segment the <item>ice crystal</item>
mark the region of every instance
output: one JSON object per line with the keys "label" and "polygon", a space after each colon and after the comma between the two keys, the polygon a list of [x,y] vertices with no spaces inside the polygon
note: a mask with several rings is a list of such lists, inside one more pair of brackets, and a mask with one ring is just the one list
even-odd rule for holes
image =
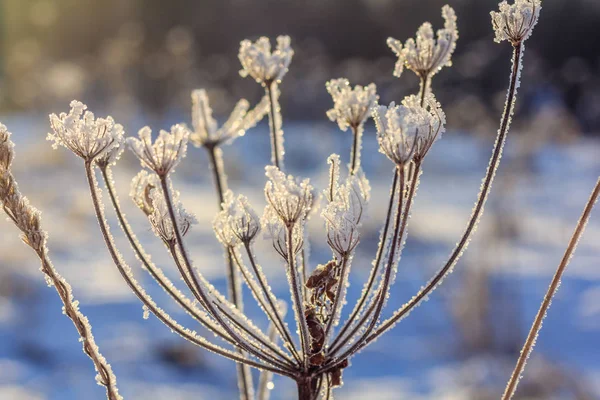
{"label": "ice crystal", "polygon": [[434,36],[432,25],[428,22],[423,23],[419,28],[416,35],[416,39],[411,38],[407,40],[403,46],[401,41],[390,37],[387,41],[388,45],[397,56],[398,60],[395,66],[394,75],[399,77],[403,71],[404,66],[411,70],[421,77],[433,77],[443,66],[451,66],[451,57],[456,47],[456,42],[458,38],[458,32],[456,23],[457,19],[454,11],[450,6],[446,5],[442,9],[442,15],[444,19],[444,28],[437,31],[437,40]]}
{"label": "ice crystal", "polygon": [[254,43],[248,40],[244,40],[241,42],[238,56],[243,68],[240,72],[242,77],[250,76],[255,79],[258,83],[265,85],[280,81],[287,72],[294,52],[290,45],[291,41],[289,36],[278,36],[276,49],[272,52],[269,38],[265,37],[261,37]]}
{"label": "ice crystal", "polygon": [[287,176],[276,167],[272,166],[266,166],[266,175],[269,179],[266,184],[265,189],[265,194],[267,201],[278,216],[285,225],[291,225],[306,218],[311,208],[313,200],[312,187],[307,179],[302,180],[295,178],[291,175]]}
{"label": "ice crystal", "polygon": [[[287,260],[288,256],[287,247],[286,229],[284,224],[277,213],[272,206],[267,205],[261,218],[261,224],[263,231],[263,238],[272,242],[274,248],[283,259]],[[302,250],[304,242],[303,228],[303,224],[298,223],[293,225],[293,239],[292,248],[295,255]]]}
{"label": "ice crystal", "polygon": [[192,92],[192,121],[193,131],[190,135],[190,140],[194,145],[198,147],[206,145],[218,145],[224,143],[228,144],[237,138],[244,135],[247,130],[255,126],[264,116],[267,113],[269,104],[267,96],[263,98],[254,109],[249,110],[250,106],[249,102],[244,99],[238,101],[227,121],[219,128],[217,121],[213,117],[207,93],[203,88]]}
{"label": "ice crystal", "polygon": [[177,124],[171,127],[171,133],[161,130],[157,139],[152,144],[151,129],[147,126],[138,131],[139,139],[131,137],[127,139],[127,143],[132,151],[140,160],[142,166],[150,169],[160,176],[165,176],[174,170],[174,169],[186,154],[189,131],[182,125]]}
{"label": "ice crystal", "polygon": [[364,87],[358,85],[352,88],[348,80],[343,78],[330,80],[326,85],[327,90],[332,97],[334,104],[334,108],[327,111],[327,115],[330,120],[337,123],[342,131],[346,131],[348,127],[357,127],[362,124],[369,118],[372,109],[376,104],[379,97],[376,93],[376,86],[372,83]]}
{"label": "ice crystal", "polygon": [[60,145],[70,150],[80,157],[87,161],[91,161],[122,146],[124,133],[122,125],[114,123],[113,118],[109,116],[105,118],[95,118],[94,113],[87,111],[87,106],[79,101],[73,100],[70,104],[71,108],[68,114],[64,113],[49,115],[50,123],[53,133],[47,134],[47,139],[53,142],[53,148],[56,149]]}
{"label": "ice crystal", "polygon": [[514,45],[525,41],[531,34],[538,20],[541,7],[541,0],[515,0],[514,4],[510,5],[505,1],[499,2],[499,12],[490,12],[493,27],[495,34],[495,42],[499,43],[505,40],[509,41]]}

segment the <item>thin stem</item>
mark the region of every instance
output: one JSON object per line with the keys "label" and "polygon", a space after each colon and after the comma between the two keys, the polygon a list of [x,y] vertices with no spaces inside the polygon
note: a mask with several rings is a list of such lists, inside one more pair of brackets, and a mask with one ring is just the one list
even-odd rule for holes
{"label": "thin stem", "polygon": [[[252,268],[257,278],[264,295],[273,314],[272,321],[277,330],[288,345],[291,352],[295,359],[299,362],[301,361],[290,333],[283,321],[283,317],[280,313],[278,308],[275,303],[276,300],[269,290],[269,286],[264,275],[256,263],[255,257],[250,243],[245,243],[244,246]],[[266,309],[266,307],[262,306]]]}
{"label": "thin stem", "polygon": [[[419,176],[421,171],[421,161],[417,161],[410,164],[408,180],[410,180],[409,188],[407,193],[406,204],[404,208],[404,213],[402,220],[399,237],[401,242],[397,246],[401,246],[404,240],[409,217],[419,180]],[[352,337],[368,319],[370,315],[375,308],[372,304],[365,313],[362,319],[355,327],[351,333],[347,335],[346,340],[342,340],[336,349],[332,349],[332,355],[336,354]],[[402,252],[402,248],[400,248],[398,252]],[[370,334],[367,330],[366,335]],[[377,297],[373,300],[374,302]]]}
{"label": "thin stem", "polygon": [[[193,270],[191,261],[187,253],[179,227],[178,221],[176,217],[169,186],[165,176],[161,176],[160,179],[164,197],[173,228],[179,252],[187,271],[190,276],[195,287],[202,299],[207,309],[217,320],[231,337],[238,342],[238,347],[242,348],[255,356],[268,362],[272,362],[272,356],[266,356],[258,349],[252,347],[251,343],[245,340],[234,331],[223,319],[215,308],[213,302],[204,291],[197,278]],[[173,257],[177,263],[178,256]]]}
{"label": "thin stem", "polygon": [[[190,300],[174,286],[170,279],[164,275],[161,269],[155,266],[149,259],[146,253],[139,242],[128,221],[122,211],[119,202],[113,183],[111,170],[106,166],[100,166],[100,170],[119,223],[137,257],[141,261],[145,268],[157,283],[189,314],[212,332],[232,344],[236,343],[220,329],[215,324],[208,316],[202,313],[192,305]],[[193,287],[187,275],[181,269],[180,271],[188,287],[193,291]],[[171,247],[169,251],[173,252],[175,248]]]}
{"label": "thin stem", "polygon": [[350,328],[352,324],[363,309],[365,303],[368,298],[376,278],[384,252],[389,228],[391,221],[395,195],[397,191],[398,179],[398,171],[395,167],[388,205],[385,222],[379,243],[373,268],[371,270],[369,277],[360,297],[352,313],[332,343],[330,348],[334,349],[338,343],[343,337],[346,331]]}
{"label": "thin stem", "polygon": [[269,110],[269,118],[271,142],[272,156],[271,158],[272,164],[281,170],[283,170],[283,143],[280,143],[279,136],[281,135],[280,131],[281,127],[280,126],[281,116],[279,113],[278,96],[277,92],[278,90],[276,82],[266,83],[265,88],[266,94],[269,100],[270,109]]}
{"label": "thin stem", "polygon": [[[226,180],[223,168],[222,151],[215,145],[204,145],[209,155],[210,167],[212,171],[219,203],[218,206],[221,211],[224,201],[224,196],[226,188]],[[228,292],[229,298],[234,305],[241,311],[243,311],[243,302],[241,290],[238,280],[239,278],[236,272],[231,254],[225,247],[225,255],[226,259]],[[241,400],[251,400],[253,397],[253,387],[250,370],[238,364],[237,369]]]}
{"label": "thin stem", "polygon": [[[29,246],[37,255],[41,263],[40,271],[45,275],[48,286],[54,286],[63,306],[63,312],[73,323],[78,333],[84,352],[91,360],[98,374],[96,378],[97,383],[105,388],[107,400],[122,400],[117,387],[116,378],[110,365],[101,353],[92,333],[92,327],[87,317],[79,310],[78,303],[75,299],[70,285],[55,269],[49,257],[47,245],[47,233],[42,230],[41,222],[39,213],[18,190],[18,185],[9,169],[10,163],[8,166],[0,165],[0,190],[2,194],[0,198],[0,205],[8,217],[22,233],[23,242]],[[6,132],[0,132],[5,137],[0,137],[0,156],[6,156],[6,145],[12,146],[12,142],[6,136]],[[30,240],[32,232],[38,240]],[[12,157],[10,151],[8,157]]]}
{"label": "thin stem", "polygon": [[246,364],[258,369],[269,370],[275,373],[295,378],[295,375],[288,372],[282,369],[276,368],[269,365],[246,358],[218,346],[210,342],[185,328],[179,324],[165,312],[157,306],[140,285],[134,280],[129,267],[124,261],[116,248],[111,235],[108,224],[105,218],[104,210],[99,198],[100,194],[91,164],[86,162],[85,167],[86,176],[95,212],[100,228],[102,235],[110,255],[117,268],[132,291],[148,309],[152,313],[164,324],[173,331],[192,343],[230,359],[234,361]]}
{"label": "thin stem", "polygon": [[[402,234],[403,227],[405,227],[403,214],[405,179],[405,166],[398,166],[400,188],[397,201],[396,215],[394,225],[394,234],[392,239],[390,252],[385,269],[385,273],[378,292],[374,299],[375,308],[373,316],[369,325],[358,341],[339,358],[345,358],[357,350],[362,342],[372,331],[380,316],[386,300],[386,296],[388,292],[394,266],[396,262],[396,252],[401,250]],[[365,313],[363,320],[367,319],[369,313]]]}
{"label": "thin stem", "polygon": [[351,127],[353,135],[353,143],[351,153],[351,158],[350,175],[355,175],[360,167],[360,151],[361,147],[363,124],[353,125]]}
{"label": "thin stem", "polygon": [[428,73],[423,73],[420,77],[420,88],[419,92],[420,102],[420,106],[423,107],[425,102],[425,98],[429,90],[429,89],[431,82],[431,78],[430,78]]}
{"label": "thin stem", "polygon": [[308,360],[310,352],[308,347],[309,343],[309,337],[308,328],[304,312],[304,300],[299,290],[297,269],[293,244],[293,226],[289,226],[287,229],[287,241],[288,267],[289,269],[291,289],[295,306],[295,310],[297,322],[299,326],[301,346],[302,347],[304,368],[308,370]]}
{"label": "thin stem", "polygon": [[325,332],[325,340],[326,342],[334,323],[334,322],[340,312],[343,305],[341,301],[342,294],[342,290],[346,282],[344,278],[347,276],[346,271],[349,263],[348,260],[348,255],[343,255],[341,262],[340,273],[340,277],[338,281],[334,300],[332,306],[330,319],[327,322]]}
{"label": "thin stem", "polygon": [[[273,373],[268,371],[261,371],[257,388],[256,400],[269,400],[270,396],[271,388],[269,387],[269,383],[272,383]],[[268,331],[268,335],[271,340],[276,343],[277,339],[277,330],[276,325],[273,320],[270,325]]]}
{"label": "thin stem", "polygon": [[513,372],[501,400],[510,400],[515,393],[526,363],[535,346],[536,340],[541,329],[543,320],[559,287],[561,278],[577,246],[579,240],[584,231],[593,208],[600,194],[600,178],[599,178],[585,207],[567,247],[560,263],[554,275],[536,316],[534,320]]}
{"label": "thin stem", "polygon": [[379,327],[366,341],[363,346],[371,342],[385,332],[398,321],[407,315],[436,288],[451,271],[467,247],[473,233],[483,213],[485,203],[490,192],[494,177],[502,156],[502,151],[508,131],[515,104],[521,65],[521,60],[524,49],[521,44],[514,46],[512,69],[505,108],[491,158],[484,178],[481,187],[476,204],[465,231],[458,244],[441,270],[429,281],[425,287],[403,306],[395,312],[393,316],[383,323]]}

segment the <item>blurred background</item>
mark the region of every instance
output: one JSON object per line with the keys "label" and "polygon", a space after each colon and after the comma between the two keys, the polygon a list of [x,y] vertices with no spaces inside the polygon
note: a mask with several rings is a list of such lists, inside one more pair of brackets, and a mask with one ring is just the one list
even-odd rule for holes
{"label": "blurred background", "polygon": [[[48,128],[47,113],[67,111],[73,98],[83,101],[98,115],[112,114],[131,136],[145,124],[157,131],[179,122],[190,123],[190,90],[207,88],[215,114],[222,122],[240,97],[258,103],[263,91],[253,80],[239,77],[238,45],[242,39],[289,34],[296,54],[281,87],[288,171],[312,178],[322,189],[326,180],[326,157],[334,151],[349,159],[351,136],[326,119],[325,113],[332,105],[324,83],[331,78],[346,77],[354,84],[376,83],[384,105],[418,91],[418,81],[410,70],[399,79],[392,76],[395,58],[384,42],[389,35],[406,41],[424,21],[432,21],[435,30],[442,26],[440,7],[447,2],[457,11],[460,37],[451,68],[445,68],[434,78],[433,89],[448,116],[448,131],[427,158],[399,274],[389,302],[389,314],[412,296],[445,260],[463,230],[486,167],[505,98],[511,52],[509,44],[494,44],[488,13],[497,7],[495,0],[173,0],[1,0],[0,5],[0,121],[8,126],[18,147],[15,172],[22,189],[42,211],[56,269],[68,279],[91,321],[101,350],[113,366],[125,399],[233,399],[237,396],[234,364],[186,344],[153,318],[144,321],[141,307],[111,264],[96,227],[80,161],[63,150],[53,151],[45,138]],[[478,232],[455,272],[424,306],[356,358],[344,373],[345,383],[339,398],[478,400],[499,398],[527,331],[600,169],[600,3],[596,0],[544,1],[539,24],[527,45],[521,90],[504,160]],[[47,288],[34,256],[19,240],[13,225],[0,220],[0,399],[21,400],[102,399],[104,391],[95,385],[93,367],[81,351],[72,324],[62,315],[55,291]],[[595,212],[556,298],[518,394],[523,399],[600,399],[600,271],[600,214]],[[188,209],[196,213],[200,222],[189,235],[195,262],[217,286],[224,287],[223,256],[210,227],[217,205],[205,152],[192,148],[174,180]],[[373,187],[373,198],[353,272],[348,301],[356,301],[374,255],[392,174],[390,163],[377,149],[372,121],[367,122],[362,163]],[[231,189],[248,195],[257,210],[262,210],[263,167],[270,155],[266,121],[223,150]],[[129,182],[140,165],[127,153],[115,170],[121,201],[154,259],[175,277],[164,250],[128,198]],[[284,269],[267,243],[261,243],[259,257],[279,295],[287,299]],[[310,224],[313,265],[328,261],[321,220],[314,217]],[[192,329],[197,329],[138,268],[139,278],[162,306]],[[273,400],[294,398],[295,386],[283,378],[274,379]],[[121,236],[116,237],[133,268],[139,266]],[[260,311],[248,304],[249,314],[262,322]]]}

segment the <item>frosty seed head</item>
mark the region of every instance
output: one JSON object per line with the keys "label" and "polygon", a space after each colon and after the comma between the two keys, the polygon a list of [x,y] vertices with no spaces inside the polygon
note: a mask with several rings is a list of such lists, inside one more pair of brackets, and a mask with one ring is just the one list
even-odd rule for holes
{"label": "frosty seed head", "polygon": [[222,204],[222,209],[215,217],[213,221],[213,229],[218,240],[226,247],[235,247],[240,244],[240,240],[234,233],[229,223],[229,218],[234,207],[234,198],[233,193],[229,189],[224,195],[224,201]]}
{"label": "frosty seed head", "polygon": [[442,9],[442,16],[444,19],[444,28],[437,31],[437,39],[434,35],[432,25],[427,21],[419,27],[416,35],[416,39],[411,38],[406,41],[403,48],[402,43],[398,40],[390,37],[387,41],[388,45],[397,56],[398,60],[395,66],[394,75],[399,77],[403,71],[404,66],[411,70],[421,77],[428,77],[430,78],[445,66],[451,66],[451,57],[456,47],[456,42],[458,38],[457,21],[456,15],[453,9],[446,4]]}
{"label": "frosty seed head", "polygon": [[239,101],[226,122],[219,128],[217,123],[213,116],[206,90],[200,89],[192,91],[192,121],[193,131],[190,135],[190,140],[196,147],[207,146],[216,146],[224,143],[228,144],[237,138],[244,135],[247,130],[255,126],[264,116],[267,113],[269,104],[267,97],[263,97],[260,103],[253,109],[249,110],[250,105],[247,100],[243,99]]}
{"label": "frosty seed head", "polygon": [[412,95],[404,99],[403,104],[412,110],[416,113],[420,113],[419,109],[425,109],[428,114],[425,119],[425,128],[417,137],[416,147],[413,158],[417,161],[422,161],[436,140],[440,138],[445,131],[446,116],[435,96],[430,92],[425,97],[423,107],[420,106],[420,101],[419,97]]}
{"label": "frosty seed head", "polygon": [[10,169],[14,155],[14,144],[10,139],[11,133],[7,130],[6,126],[0,123],[0,167],[7,171]]}
{"label": "frosty seed head", "polygon": [[131,183],[130,196],[136,205],[146,216],[150,216],[154,210],[153,202],[151,196],[152,191],[161,187],[157,175],[148,173],[146,170],[142,170],[134,177]]}
{"label": "frosty seed head", "polygon": [[[267,205],[261,218],[261,223],[264,239],[272,241],[273,247],[276,251],[284,260],[288,261],[287,236],[286,227],[275,210],[271,205]],[[293,224],[292,233],[292,242],[291,246],[295,256],[302,250],[304,243],[304,226],[300,223]]]}
{"label": "frosty seed head", "polygon": [[334,154],[327,159],[330,166],[330,186],[325,192],[325,196],[330,201],[321,214],[326,223],[328,244],[339,257],[345,256],[354,250],[360,240],[359,227],[368,201],[370,197],[370,186],[361,169],[356,175],[349,175],[344,184],[339,184],[339,160],[339,156]]}
{"label": "frosty seed head", "polygon": [[505,1],[499,2],[499,12],[490,12],[493,27],[495,34],[495,42],[499,43],[505,40],[510,41],[512,45],[516,45],[526,40],[531,34],[538,20],[541,7],[541,0],[515,0],[514,4],[510,5]]}
{"label": "frosty seed head", "polygon": [[238,56],[243,68],[239,73],[243,77],[250,76],[263,85],[269,85],[274,82],[279,82],[287,72],[294,52],[290,46],[291,41],[289,36],[277,36],[277,45],[275,51],[271,51],[271,46],[269,38],[265,37],[261,37],[254,43],[248,40],[244,40],[241,42]]}
{"label": "frosty seed head", "polygon": [[218,213],[213,222],[213,227],[217,237],[226,247],[235,247],[240,243],[249,244],[254,240],[260,231],[261,227],[259,218],[250,205],[248,200],[244,195],[239,195],[235,200],[232,192],[228,190],[225,194],[225,200],[222,206],[222,210]]}
{"label": "frosty seed head", "polygon": [[376,104],[379,97],[376,93],[376,86],[372,83],[364,87],[358,85],[352,88],[348,80],[343,78],[330,80],[326,85],[327,90],[333,98],[334,108],[328,111],[327,115],[330,120],[337,123],[342,131],[346,131],[348,127],[357,127],[363,124],[369,117],[372,109]]}
{"label": "frosty seed head", "polygon": [[388,107],[384,106],[378,106],[373,111],[373,117],[376,124],[378,141],[380,146],[379,150],[398,166],[402,167],[412,160],[418,145],[419,137],[428,133],[430,128],[430,120],[431,116],[427,110],[412,102],[410,96],[404,100],[402,105],[398,106],[393,102]]}
{"label": "frosty seed head", "polygon": [[86,161],[90,162],[103,155],[114,150],[122,145],[124,134],[123,128],[120,124],[116,124],[112,117],[100,118],[96,118],[92,112],[86,111],[87,106],[81,102],[73,100],[70,104],[71,108],[70,113],[53,114],[49,115],[50,123],[53,133],[49,133],[47,137],[48,141],[53,141],[53,148],[57,148],[60,145],[67,148]]}
{"label": "frosty seed head", "polygon": [[[159,186],[149,191],[149,202],[152,207],[152,211],[148,216],[150,222],[154,233],[168,245],[173,245],[177,239],[163,190]],[[179,231],[181,236],[185,236],[189,231],[192,225],[198,223],[194,215],[187,212],[183,207],[179,199],[179,193],[174,190],[172,202]]]}
{"label": "frosty seed head", "polygon": [[151,129],[147,126],[139,130],[139,139],[131,137],[127,139],[127,143],[132,151],[139,159],[142,166],[151,169],[158,175],[163,177],[172,172],[186,154],[189,131],[182,125],[178,124],[171,127],[171,132],[161,130],[157,139],[152,144],[151,133]]}
{"label": "frosty seed head", "polygon": [[269,179],[266,184],[265,189],[265,195],[268,203],[273,209],[280,220],[288,227],[306,218],[309,212],[313,202],[312,187],[307,179],[302,180],[295,178],[291,175],[287,176],[276,167],[272,166],[266,166],[266,175]]}

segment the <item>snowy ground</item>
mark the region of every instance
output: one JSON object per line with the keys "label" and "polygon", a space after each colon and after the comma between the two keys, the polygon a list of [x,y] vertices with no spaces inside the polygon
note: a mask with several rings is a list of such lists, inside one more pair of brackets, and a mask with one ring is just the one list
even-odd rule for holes
{"label": "snowy ground", "polygon": [[[487,210],[469,250],[452,277],[427,302],[399,326],[355,358],[344,374],[346,384],[338,397],[345,399],[423,399],[484,399],[472,391],[484,387],[497,397],[517,352],[497,352],[506,334],[520,341],[534,315],[583,206],[600,172],[600,141],[586,138],[569,144],[546,144],[527,155],[518,150],[525,133],[514,131]],[[80,162],[64,150],[53,151],[44,139],[47,129],[44,119],[0,118],[14,134],[17,145],[16,174],[22,190],[42,212],[55,266],[70,282],[85,314],[90,318],[98,344],[117,374],[122,395],[129,400],[236,399],[233,363],[187,345],[153,318],[143,320],[141,307],[111,264],[95,224]],[[61,313],[55,290],[46,288],[34,256],[20,242],[12,225],[2,219],[0,227],[0,399],[31,400],[103,399],[103,390],[95,385],[91,362],[81,353],[73,325]],[[437,144],[427,160],[410,225],[408,242],[388,308],[390,313],[415,293],[427,278],[440,266],[462,232],[472,206],[491,151],[492,137],[477,140],[451,131]],[[600,212],[594,214],[544,326],[530,374],[543,373],[545,362],[578,379],[594,399],[600,395],[600,360],[594,352],[600,345]],[[223,257],[210,228],[216,205],[205,155],[194,149],[179,169],[175,184],[182,193],[187,208],[197,214],[199,222],[188,238],[195,262],[205,275],[223,288]],[[332,124],[288,124],[286,131],[287,170],[312,178],[323,188],[327,155],[334,150],[347,160],[351,135],[337,132]],[[349,301],[353,302],[357,297],[373,257],[391,179],[391,164],[377,151],[372,126],[366,133],[362,162],[373,187],[370,217],[354,266]],[[247,194],[258,211],[264,206],[262,165],[270,159],[266,128],[262,125],[224,151],[231,189]],[[468,277],[485,275],[483,287],[490,289],[488,317],[501,338],[479,350],[464,344],[476,327],[448,313],[475,290]],[[165,252],[127,197],[130,181],[139,165],[128,153],[115,172],[121,200],[147,248],[152,250],[154,261],[172,271]],[[259,257],[279,295],[286,298],[284,269],[266,243],[260,244]],[[311,221],[313,264],[328,261],[320,220]],[[191,327],[191,322],[137,268],[140,278],[164,308]],[[273,400],[293,398],[295,387],[285,379],[276,378]],[[138,267],[122,236],[117,238],[132,267]],[[259,310],[249,306],[251,316],[263,322]]]}

